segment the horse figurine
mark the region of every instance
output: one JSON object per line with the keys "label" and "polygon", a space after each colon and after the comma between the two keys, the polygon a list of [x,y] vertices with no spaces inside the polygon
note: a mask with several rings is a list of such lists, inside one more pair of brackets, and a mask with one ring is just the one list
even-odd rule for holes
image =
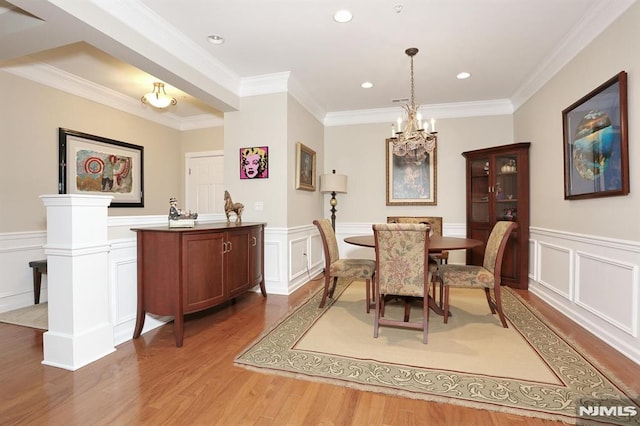
{"label": "horse figurine", "polygon": [[243,220],[241,218],[244,207],[243,203],[234,203],[228,191],[225,190],[224,196],[225,204],[225,213],[227,218],[227,222],[230,223],[230,215],[233,211],[236,215],[236,219],[235,223],[239,223]]}

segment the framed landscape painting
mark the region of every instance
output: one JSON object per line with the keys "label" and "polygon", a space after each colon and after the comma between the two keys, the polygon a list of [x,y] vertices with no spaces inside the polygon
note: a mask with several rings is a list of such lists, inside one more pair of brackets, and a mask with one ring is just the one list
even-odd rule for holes
{"label": "framed landscape painting", "polygon": [[74,194],[113,195],[110,207],[144,207],[143,190],[143,147],[115,140],[66,129],[59,127],[59,194]]}
{"label": "framed landscape painting", "polygon": [[310,148],[299,142],[296,145],[296,189],[315,191],[316,187],[316,152]]}
{"label": "framed landscape painting", "polygon": [[629,194],[629,173],[627,115],[627,73],[622,71],[570,106],[563,111],[563,138],[565,199],[572,200]]}

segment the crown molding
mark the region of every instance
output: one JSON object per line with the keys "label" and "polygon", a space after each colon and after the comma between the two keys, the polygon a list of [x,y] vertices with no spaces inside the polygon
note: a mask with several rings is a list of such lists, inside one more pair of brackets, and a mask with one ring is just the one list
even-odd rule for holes
{"label": "crown molding", "polygon": [[77,96],[132,114],[147,120],[179,130],[189,130],[208,127],[223,126],[223,120],[215,115],[205,114],[184,119],[168,111],[159,114],[143,105],[139,100],[124,95],[120,93],[44,63],[29,63],[3,67],[2,70],[22,78]]}
{"label": "crown molding", "polygon": [[564,67],[592,42],[596,37],[604,31],[637,0],[604,0],[595,4],[578,24],[572,28],[562,43],[558,45],[555,49],[522,86],[511,97],[514,107],[514,112],[526,102]]}
{"label": "crown molding", "polygon": [[324,120],[325,112],[291,74],[291,71],[261,75],[241,79],[239,97],[253,96],[286,92],[296,99],[301,105],[317,119],[321,124]]}

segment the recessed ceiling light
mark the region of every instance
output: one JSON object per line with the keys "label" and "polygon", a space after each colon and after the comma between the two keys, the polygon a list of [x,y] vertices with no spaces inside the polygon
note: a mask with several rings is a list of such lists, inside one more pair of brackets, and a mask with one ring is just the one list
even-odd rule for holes
{"label": "recessed ceiling light", "polygon": [[351,12],[345,9],[337,11],[334,15],[334,20],[339,23],[346,23],[352,20],[353,16]]}
{"label": "recessed ceiling light", "polygon": [[361,84],[361,88],[368,89],[373,87],[373,83],[368,81],[366,81]]}
{"label": "recessed ceiling light", "polygon": [[217,45],[223,44],[225,40],[224,39],[222,36],[216,35],[209,35],[207,38],[210,43]]}
{"label": "recessed ceiling light", "polygon": [[459,72],[461,73],[457,74],[457,78],[462,80],[465,79],[469,78],[471,75],[470,73],[466,72]]}

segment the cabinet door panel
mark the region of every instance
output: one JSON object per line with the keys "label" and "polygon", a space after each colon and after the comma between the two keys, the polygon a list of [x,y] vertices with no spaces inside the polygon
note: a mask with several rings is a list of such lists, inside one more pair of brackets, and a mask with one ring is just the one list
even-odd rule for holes
{"label": "cabinet door panel", "polygon": [[228,232],[228,246],[226,256],[226,265],[227,269],[226,274],[228,297],[234,297],[242,293],[250,288],[249,275],[249,247],[250,231],[246,230]]}
{"label": "cabinet door panel", "polygon": [[263,260],[263,227],[259,227],[252,230],[249,243],[250,243],[249,271],[250,275],[250,285],[253,286],[260,284],[263,279],[263,272],[262,268]]}
{"label": "cabinet door panel", "polygon": [[223,249],[224,233],[215,233],[214,234],[192,235],[185,236],[183,242],[183,275],[184,289],[183,300],[185,313],[196,311],[224,301],[225,295],[223,280]]}

